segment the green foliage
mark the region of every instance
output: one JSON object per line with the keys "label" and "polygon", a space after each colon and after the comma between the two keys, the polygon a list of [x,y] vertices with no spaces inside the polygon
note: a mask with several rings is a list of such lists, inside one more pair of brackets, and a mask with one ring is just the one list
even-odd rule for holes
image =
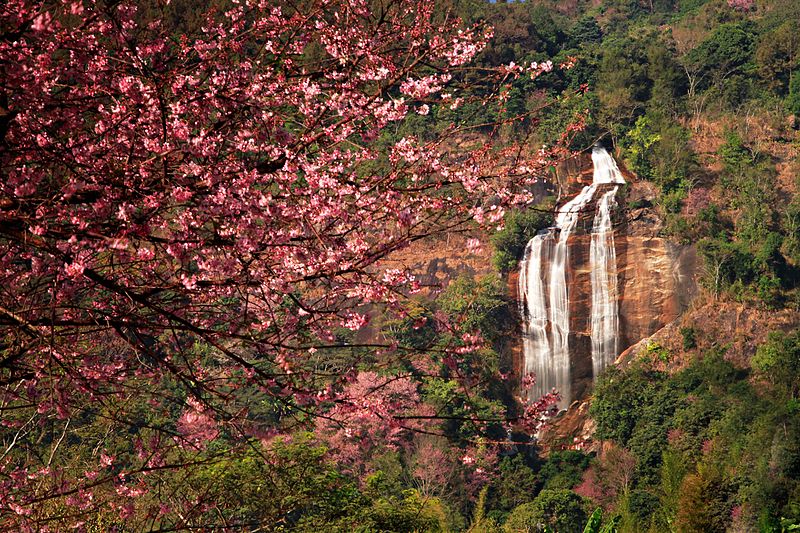
{"label": "green foliage", "polygon": [[565,450],[563,451],[552,451],[539,471],[539,475],[543,483],[543,489],[570,489],[576,486],[581,481],[582,473],[588,468],[591,458],[582,452],[574,450]]}
{"label": "green foliage", "polygon": [[742,244],[720,239],[705,238],[698,243],[698,250],[704,262],[704,271],[700,282],[717,294],[733,286],[736,281],[747,284],[754,280],[756,275],[755,258]]}
{"label": "green foliage", "polygon": [[[405,532],[430,531],[434,532],[447,531],[444,510],[440,501],[436,498],[423,498],[415,489],[407,489],[401,499],[374,498],[370,507],[362,511],[362,515],[358,517],[357,525],[361,531],[382,531]],[[321,523],[313,522],[302,524],[308,532],[325,530]],[[342,528],[342,532],[349,530]]]}
{"label": "green foliage", "polygon": [[[761,36],[755,52],[755,57],[759,75],[765,84],[773,91],[781,96],[791,93],[791,81],[794,73],[800,64],[800,27],[797,20],[793,18],[789,18],[773,30],[766,32]],[[789,108],[791,113],[791,104]]]}
{"label": "green foliage", "polygon": [[633,122],[637,111],[649,97],[650,80],[647,76],[647,67],[646,52],[641,41],[626,38],[618,38],[604,41],[601,60],[598,69],[596,90],[601,106],[599,110],[601,124],[614,133],[619,133]]}
{"label": "green foliage", "polygon": [[679,107],[678,99],[686,90],[686,76],[680,65],[676,60],[677,54],[673,43],[653,34],[651,43],[647,48],[647,74],[652,83],[649,106],[660,111],[677,111]]}
{"label": "green foliage", "polygon": [[600,533],[602,524],[602,509],[597,507],[590,516],[582,533]]}
{"label": "green foliage", "polygon": [[797,122],[797,116],[800,116],[800,69],[792,72],[791,78],[789,84],[788,96],[786,103],[789,112],[796,116],[796,124]]}
{"label": "green foliage", "polygon": [[752,366],[759,376],[776,386],[784,396],[790,399],[796,399],[800,389],[800,333],[796,332],[789,335],[773,331],[769,336],[767,342],[759,347],[751,362]]}
{"label": "green foliage", "polygon": [[784,236],[784,238],[781,252],[795,265],[800,264],[800,196],[793,199],[785,209],[782,216],[781,227],[781,231]]}
{"label": "green foliage", "polygon": [[662,462],[660,470],[660,483],[657,489],[657,493],[660,500],[660,506],[654,517],[654,522],[660,529],[665,530],[675,522],[679,508],[679,503],[683,481],[688,472],[687,458],[680,452],[670,447],[662,453]]}
{"label": "green foliage", "polygon": [[579,47],[583,45],[590,46],[601,41],[603,36],[600,27],[595,18],[588,15],[579,18],[570,31],[571,43],[573,47]]}
{"label": "green foliage", "polygon": [[436,300],[437,306],[456,322],[463,331],[479,331],[484,339],[494,344],[498,343],[508,332],[508,325],[511,321],[506,287],[500,278],[494,275],[489,275],[476,280],[466,276],[459,277],[452,281]]}
{"label": "green foliage", "polygon": [[196,470],[183,488],[198,495],[216,495],[215,499],[230,523],[265,523],[288,526],[301,530],[309,530],[308,526],[335,528],[354,518],[367,503],[353,482],[337,471],[335,466],[327,461],[325,448],[314,444],[309,434],[299,434],[291,441],[277,440],[261,454],[255,452],[256,445],[243,455],[231,457]]}
{"label": "green foliage", "polygon": [[726,132],[726,142],[719,148],[719,154],[729,171],[734,172],[738,171],[754,162],[754,156],[745,145],[740,135],[733,131]]}
{"label": "green foliage", "polygon": [[[558,142],[566,128],[580,117],[586,117],[586,111],[596,112],[600,105],[597,95],[593,92],[574,94],[566,94],[557,99],[538,120],[536,131],[537,136],[543,144],[553,145]],[[563,82],[566,87],[566,92],[577,90],[581,84],[588,83],[587,76],[593,76],[594,70],[585,60],[581,59],[576,66],[563,74]],[[586,128],[577,134],[571,144],[572,148],[583,149],[592,144],[597,137],[599,132],[596,122],[595,114],[591,113],[586,121]]]}
{"label": "green foliage", "polygon": [[[756,531],[758,521],[764,531],[779,531],[782,517],[789,525],[796,519],[800,493],[800,421],[796,417],[800,366],[800,335],[796,331],[789,334],[772,334],[752,360],[754,371],[770,385],[758,392],[750,381],[748,372],[734,367],[719,349],[708,352],[675,375],[655,374],[635,365],[626,371],[609,371],[596,388],[592,415],[597,423],[598,434],[622,444],[636,457],[636,468],[630,491],[623,492],[618,498],[622,530],[724,531],[730,527],[732,512],[739,516],[738,527]],[[628,407],[634,402],[638,405],[634,411]]]}
{"label": "green foliage", "polygon": [[499,467],[499,477],[493,485],[494,496],[500,508],[506,511],[510,511],[522,504],[529,502],[533,499],[537,489],[538,483],[537,475],[526,463],[522,454],[518,454],[512,457],[504,457],[501,461]]}
{"label": "green foliage", "polygon": [[646,370],[641,364],[625,372],[612,367],[607,370],[595,383],[594,398],[590,408],[590,414],[597,425],[596,435],[598,439],[612,440],[623,445],[627,444],[631,437],[641,414],[640,410],[642,406],[650,404],[665,376],[659,373]]}
{"label": "green foliage", "polygon": [[541,230],[553,224],[552,214],[548,211],[544,211],[540,208],[509,212],[506,217],[504,228],[492,236],[492,243],[495,249],[493,260],[495,267],[501,272],[506,272],[513,269],[521,258],[528,241]]}
{"label": "green foliage", "polygon": [[687,57],[687,62],[701,71],[707,77],[709,82],[719,86],[723,85],[727,78],[734,72],[742,70],[751,59],[754,51],[755,37],[752,26],[748,23],[739,22],[722,24],[715,28],[709,37],[689,53]]}
{"label": "green foliage", "polygon": [[493,520],[486,516],[486,504],[489,487],[485,485],[480,492],[475,507],[472,521],[468,531],[471,533],[487,533],[495,531],[496,527]]}
{"label": "green foliage", "polygon": [[728,499],[729,489],[721,472],[715,468],[701,466],[696,473],[688,475],[682,484],[677,521],[678,530],[686,531],[725,532],[730,522],[731,505]]}
{"label": "green foliage", "polygon": [[691,350],[697,347],[697,338],[696,340],[697,333],[696,329],[690,326],[688,327],[682,327],[679,331],[682,337],[682,346],[685,351]]}
{"label": "green foliage", "polygon": [[656,341],[649,341],[645,348],[645,353],[649,359],[656,362],[660,362],[665,364],[669,363],[671,359],[671,355],[669,351]]}
{"label": "green foliage", "polygon": [[504,531],[508,533],[526,533],[530,531],[540,531],[548,528],[554,533],[579,533],[584,530],[584,525],[587,519],[586,502],[579,496],[570,490],[543,490],[534,501],[519,506],[512,511],[503,527]]}
{"label": "green foliage", "polygon": [[[637,118],[634,127],[627,131],[621,141],[628,167],[640,177],[654,181],[660,188],[659,203],[667,214],[678,213],[681,209],[683,200],[691,187],[691,174],[696,165],[689,144],[689,132],[664,114],[656,110]],[[673,223],[671,233],[678,236],[685,233],[688,228],[676,228]],[[674,216],[676,221],[681,220]]]}
{"label": "green foliage", "polygon": [[651,120],[646,116],[640,116],[636,121],[634,128],[628,131],[625,137],[624,143],[626,154],[626,162],[628,166],[632,171],[636,172],[639,177],[647,179],[652,179],[653,175],[653,170],[650,162],[649,155],[651,147],[661,139],[660,135],[652,130]]}
{"label": "green foliage", "polygon": [[[698,249],[706,264],[702,282],[716,294],[726,290],[740,300],[754,299],[771,308],[780,307],[785,302],[785,290],[797,284],[797,275],[783,254],[786,253],[793,257],[797,247],[796,228],[800,218],[795,217],[794,202],[784,209],[783,221],[779,221],[776,211],[778,205],[775,188],[775,168],[768,158],[747,144],[737,132],[729,131],[718,153],[725,165],[720,181],[726,191],[729,207],[737,212],[732,233],[724,232],[700,241]],[[701,211],[698,217],[711,228],[722,229],[718,214]]]}
{"label": "green foliage", "polygon": [[400,345],[420,350],[432,347],[437,341],[437,333],[434,324],[432,312],[424,302],[420,300],[411,303],[407,306],[406,313],[402,318],[384,322],[384,331],[398,341]]}

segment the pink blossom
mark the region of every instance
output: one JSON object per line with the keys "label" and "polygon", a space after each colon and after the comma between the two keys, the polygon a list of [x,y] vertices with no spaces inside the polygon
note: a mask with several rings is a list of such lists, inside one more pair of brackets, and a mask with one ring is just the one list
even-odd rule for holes
{"label": "pink blossom", "polygon": [[206,407],[200,402],[194,398],[190,397],[186,400],[187,406],[177,421],[177,429],[183,438],[181,443],[187,443],[195,447],[201,447],[207,442],[216,438],[219,433],[217,423],[211,415],[207,411]]}
{"label": "pink blossom", "polygon": [[750,11],[754,9],[755,5],[755,0],[727,0],[728,6],[734,9],[742,11]]}
{"label": "pink blossom", "polygon": [[479,254],[482,252],[483,248],[482,244],[480,240],[475,238],[471,238],[467,240],[466,247],[470,254]]}
{"label": "pink blossom", "polygon": [[33,23],[31,29],[38,32],[47,30],[51,28],[52,24],[52,15],[49,11],[45,11],[34,18]]}

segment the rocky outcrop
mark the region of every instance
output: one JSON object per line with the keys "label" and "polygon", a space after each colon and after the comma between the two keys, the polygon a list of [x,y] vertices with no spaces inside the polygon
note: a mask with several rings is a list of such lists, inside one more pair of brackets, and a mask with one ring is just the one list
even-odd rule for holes
{"label": "rocky outcrop", "polygon": [[[567,196],[572,195],[579,191],[583,186],[590,185],[593,180],[593,174],[591,153],[587,151],[575,155],[558,163],[554,168],[554,172],[556,194],[560,190],[563,196]],[[636,176],[630,173],[621,162],[617,161],[620,171],[627,182],[631,183],[637,180]]]}
{"label": "rocky outcrop", "polygon": [[[446,287],[450,281],[460,276],[464,276],[477,278],[494,272],[491,259],[492,251],[487,235],[475,231],[475,235],[469,235],[453,233],[414,242],[406,248],[392,254],[381,262],[381,267],[385,269],[392,268],[411,271],[425,293],[434,293]],[[470,237],[479,239],[484,245],[478,250],[470,250],[466,243]]]}
{"label": "rocky outcrop", "polygon": [[[791,332],[800,326],[800,315],[793,309],[774,310],[750,307],[740,302],[718,299],[706,295],[694,302],[689,310],[676,320],[635,344],[620,354],[615,364],[623,367],[643,358],[647,358],[647,363],[660,370],[674,372],[686,367],[694,357],[714,348],[724,348],[726,359],[742,369],[748,367],[750,358],[755,354],[757,347],[766,341],[770,332],[777,331]],[[669,354],[668,360],[660,360],[649,353],[648,347],[655,343]],[[692,330],[694,347],[686,347],[682,331]],[[720,345],[720,339],[725,339],[725,343]]]}
{"label": "rocky outcrop", "polygon": [[[688,307],[697,292],[695,275],[696,269],[696,255],[693,247],[676,245],[663,238],[627,233],[628,226],[623,219],[615,228],[615,246],[617,257],[618,300],[619,318],[619,350],[623,351],[632,345],[651,335],[680,316]],[[570,244],[571,259],[568,280],[570,295],[571,348],[572,354],[573,398],[582,399],[588,394],[593,380],[591,353],[591,290],[589,253],[590,237],[589,233],[581,233],[572,238]],[[624,217],[625,211],[621,210],[617,216]]]}
{"label": "rocky outcrop", "polygon": [[677,246],[663,239],[628,235],[620,237],[617,246],[620,295],[620,327],[621,349],[625,348],[652,334],[675,319],[686,310],[697,291],[695,279],[696,266],[696,256],[694,248]]}
{"label": "rocky outcrop", "polygon": [[597,453],[600,449],[601,443],[593,439],[596,425],[589,415],[590,401],[575,401],[566,412],[562,412],[557,418],[551,420],[542,429],[537,440],[540,446],[539,455],[546,458],[551,451],[578,450],[588,453]]}

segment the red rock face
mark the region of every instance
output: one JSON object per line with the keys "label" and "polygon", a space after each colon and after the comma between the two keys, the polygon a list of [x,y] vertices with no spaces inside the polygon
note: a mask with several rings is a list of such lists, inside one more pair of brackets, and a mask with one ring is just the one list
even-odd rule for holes
{"label": "red rock face", "polygon": [[697,291],[694,277],[696,258],[694,248],[677,246],[663,239],[630,235],[624,235],[617,240],[618,273],[620,284],[620,315],[621,351],[638,342],[674,320],[685,310]]}

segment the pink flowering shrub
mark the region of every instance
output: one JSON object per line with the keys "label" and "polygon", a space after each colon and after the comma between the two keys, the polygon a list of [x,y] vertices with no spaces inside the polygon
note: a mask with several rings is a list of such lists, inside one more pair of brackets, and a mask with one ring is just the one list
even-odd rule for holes
{"label": "pink flowering shrub", "polygon": [[381,449],[408,449],[412,442],[413,430],[424,427],[418,419],[408,418],[417,415],[434,415],[431,411],[421,403],[416,384],[409,377],[381,376],[373,372],[361,372],[335,399],[335,406],[323,416],[317,419],[317,432],[327,442],[334,460],[357,473],[363,473],[374,452]]}
{"label": "pink flowering shrub", "polygon": [[734,9],[741,11],[752,11],[755,7],[755,0],[727,0],[728,6]]}
{"label": "pink flowering shrub", "polygon": [[195,399],[191,397],[187,399],[187,406],[177,421],[177,428],[182,437],[180,441],[196,447],[201,447],[207,442],[216,438],[219,433],[218,427],[216,422],[205,406]]}

